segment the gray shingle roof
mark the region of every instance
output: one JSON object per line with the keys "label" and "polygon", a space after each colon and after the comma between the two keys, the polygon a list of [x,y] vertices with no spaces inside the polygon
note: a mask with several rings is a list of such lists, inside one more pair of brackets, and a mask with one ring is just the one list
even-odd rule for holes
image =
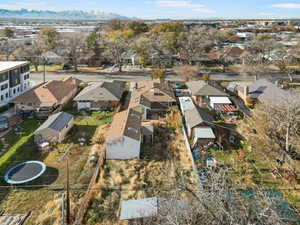
{"label": "gray shingle roof", "polygon": [[201,109],[193,108],[193,109],[185,111],[185,119],[187,124],[192,128],[202,123],[209,122],[207,123],[211,123],[213,121],[213,117],[203,110]]}
{"label": "gray shingle roof", "polygon": [[210,85],[204,81],[190,81],[192,82],[187,82],[186,84],[191,92],[193,96],[227,96],[227,94],[220,90]]}
{"label": "gray shingle roof", "polygon": [[249,87],[249,91],[248,95],[249,97],[258,99],[260,102],[277,104],[283,101],[284,101],[284,96],[288,93],[284,90],[278,87],[277,85],[266,79],[259,79],[252,83]]}
{"label": "gray shingle roof", "polygon": [[107,82],[95,83],[83,89],[74,99],[74,101],[118,101],[121,99],[124,89],[124,82],[116,81],[112,82]]}
{"label": "gray shingle roof", "polygon": [[73,117],[74,116],[70,114],[65,112],[61,112],[50,116],[35,132],[35,133],[39,131],[47,128],[55,131],[59,131],[63,130],[64,127],[71,121]]}

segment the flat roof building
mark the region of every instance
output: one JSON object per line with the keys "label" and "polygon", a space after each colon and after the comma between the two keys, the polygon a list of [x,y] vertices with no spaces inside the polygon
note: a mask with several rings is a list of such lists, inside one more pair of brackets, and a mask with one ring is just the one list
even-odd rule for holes
{"label": "flat roof building", "polygon": [[30,72],[30,63],[26,61],[0,61],[0,107],[7,105],[11,100],[20,95],[29,89],[30,89],[30,78],[29,80]]}

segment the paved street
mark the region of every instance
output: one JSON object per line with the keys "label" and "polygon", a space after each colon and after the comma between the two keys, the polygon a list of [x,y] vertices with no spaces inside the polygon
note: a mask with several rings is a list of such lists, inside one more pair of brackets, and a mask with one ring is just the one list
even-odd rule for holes
{"label": "paved street", "polygon": [[[151,78],[150,73],[116,73],[112,74],[98,73],[86,73],[82,72],[78,73],[66,72],[46,72],[46,80],[57,80],[62,79],[69,76],[72,76],[86,82],[99,82],[105,80],[114,80],[131,81],[150,80]],[[209,77],[213,80],[236,81],[253,81],[255,77],[244,74],[220,73],[214,73]],[[31,72],[31,79],[34,86],[43,82],[43,72]],[[264,77],[269,78],[277,79],[282,78],[288,78],[288,76],[284,74],[280,73],[274,73],[271,75],[267,75]],[[178,81],[182,80],[180,76],[173,74],[169,74],[171,75],[167,75],[167,79],[173,81]],[[300,80],[300,75],[295,75],[294,78]]]}

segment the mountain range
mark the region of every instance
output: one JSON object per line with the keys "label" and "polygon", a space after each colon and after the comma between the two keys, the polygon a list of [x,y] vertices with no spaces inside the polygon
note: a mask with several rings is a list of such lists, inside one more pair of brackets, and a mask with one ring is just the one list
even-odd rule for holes
{"label": "mountain range", "polygon": [[78,10],[55,11],[43,10],[34,10],[22,9],[18,10],[0,9],[0,18],[5,19],[5,18],[10,19],[10,18],[19,19],[53,19],[60,20],[58,19],[75,20],[100,20],[121,19],[132,19],[134,18],[130,18],[116,14],[112,13],[98,12],[90,12]]}

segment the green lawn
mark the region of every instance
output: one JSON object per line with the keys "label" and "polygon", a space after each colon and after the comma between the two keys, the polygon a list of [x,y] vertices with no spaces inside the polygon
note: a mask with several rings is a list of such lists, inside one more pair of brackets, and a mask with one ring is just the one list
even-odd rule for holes
{"label": "green lawn", "polygon": [[[0,168],[1,176],[3,176],[6,170],[10,167],[21,161],[32,160],[39,160],[44,162],[47,166],[46,172],[38,179],[25,185],[49,185],[62,188],[66,182],[66,160],[61,160],[65,155],[65,153],[70,143],[74,143],[68,155],[70,178],[70,185],[75,188],[83,185],[87,186],[95,169],[87,165],[92,142],[88,143],[82,147],[77,141],[80,133],[84,132],[87,139],[92,139],[97,127],[111,121],[112,113],[97,112],[84,116],[76,116],[74,129],[70,133],[67,139],[61,144],[54,146],[52,151],[47,153],[39,153],[37,150],[33,141],[33,132],[39,126],[39,122],[34,120],[27,120],[21,125],[25,133],[21,136],[13,132],[6,136],[7,142],[11,143],[8,152],[0,158]],[[8,213],[25,213],[32,210],[32,214],[27,222],[30,225],[43,224],[41,225],[52,224],[60,224],[60,200],[62,192],[58,191],[52,191],[47,188],[33,188],[35,189],[17,187],[15,188],[4,188],[0,193],[0,211],[4,210]],[[75,192],[71,192],[71,199],[78,199],[78,194],[83,195],[84,190],[79,190]],[[8,185],[1,181],[0,185]]]}
{"label": "green lawn", "polygon": [[[30,160],[34,159],[38,157],[37,154],[36,148],[33,142],[33,133],[39,126],[39,122],[35,120],[27,120],[21,125],[22,129],[21,131],[18,135],[15,131],[10,132],[7,136],[4,137],[5,142],[9,145],[8,149],[0,158],[0,174],[3,174],[7,168],[14,164],[15,164],[16,161],[23,161]],[[1,144],[2,146],[1,147],[3,148],[3,144]]]}
{"label": "green lawn", "polygon": [[[55,71],[62,70],[63,66],[61,65],[46,65],[45,69],[47,70],[45,71]],[[42,65],[38,66],[38,70],[41,71],[45,70],[44,69],[44,67],[45,66]],[[30,70],[32,71],[36,71],[34,66],[30,66]]]}

